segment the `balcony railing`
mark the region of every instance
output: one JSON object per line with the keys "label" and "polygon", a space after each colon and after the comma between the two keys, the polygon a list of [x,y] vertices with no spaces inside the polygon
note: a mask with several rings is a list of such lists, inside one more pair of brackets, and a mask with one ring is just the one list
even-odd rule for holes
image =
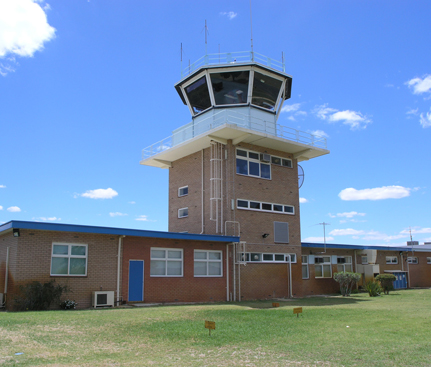
{"label": "balcony railing", "polygon": [[224,109],[212,115],[197,122],[193,121],[174,131],[174,134],[142,150],[142,160],[148,159],[155,155],[194,138],[222,125],[227,124],[234,128],[237,127],[249,129],[261,133],[303,144],[312,147],[326,149],[327,145],[326,138],[284,126],[274,122],[268,121],[249,115],[240,113],[231,109]]}
{"label": "balcony railing", "polygon": [[207,54],[185,68],[181,67],[181,78],[185,77],[193,72],[203,66],[211,65],[226,64],[237,64],[251,62],[256,62],[265,65],[269,67],[280,71],[285,72],[285,66],[284,61],[281,62],[277,60],[270,58],[255,52],[247,51],[240,52],[224,53],[211,54]]}

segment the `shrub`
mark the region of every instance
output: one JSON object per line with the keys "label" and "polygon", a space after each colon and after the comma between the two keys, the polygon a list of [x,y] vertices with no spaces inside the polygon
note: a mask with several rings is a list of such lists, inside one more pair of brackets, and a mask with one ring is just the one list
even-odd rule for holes
{"label": "shrub", "polygon": [[382,288],[384,292],[384,294],[389,294],[389,291],[391,291],[394,289],[393,286],[393,281],[397,280],[394,274],[379,274],[375,279],[380,282]]}
{"label": "shrub", "polygon": [[380,286],[380,283],[374,280],[370,280],[365,285],[370,297],[372,297],[379,296],[382,290]]}
{"label": "shrub", "polygon": [[350,296],[350,295],[352,291],[352,287],[361,279],[361,273],[345,272],[334,273],[334,280],[338,282],[340,285],[340,291],[343,296]]}
{"label": "shrub", "polygon": [[59,307],[65,310],[75,309],[77,305],[77,304],[74,300],[70,300],[68,299],[66,300],[61,302]]}
{"label": "shrub", "polygon": [[27,310],[32,311],[47,310],[53,302],[58,302],[62,294],[69,291],[69,287],[56,284],[53,280],[43,284],[37,281],[22,285],[19,288],[21,294],[15,301],[16,305],[16,309],[23,311]]}

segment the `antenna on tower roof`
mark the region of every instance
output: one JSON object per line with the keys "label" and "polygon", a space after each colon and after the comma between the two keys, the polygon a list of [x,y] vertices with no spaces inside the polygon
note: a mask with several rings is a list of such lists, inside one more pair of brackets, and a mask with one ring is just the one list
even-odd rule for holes
{"label": "antenna on tower roof", "polygon": [[207,25],[207,20],[205,20],[205,28],[204,26],[205,34],[205,55],[207,55],[207,36],[209,33]]}
{"label": "antenna on tower roof", "polygon": [[253,44],[253,38],[252,21],[252,7],[251,0],[250,1],[250,16],[251,32],[251,55],[252,61],[254,61],[254,57]]}

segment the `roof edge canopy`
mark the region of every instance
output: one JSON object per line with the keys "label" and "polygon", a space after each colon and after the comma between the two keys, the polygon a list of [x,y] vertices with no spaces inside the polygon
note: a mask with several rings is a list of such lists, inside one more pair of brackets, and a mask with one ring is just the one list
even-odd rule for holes
{"label": "roof edge canopy", "polygon": [[19,229],[40,230],[66,232],[88,233],[112,235],[157,238],[202,241],[208,241],[228,243],[231,242],[239,242],[239,237],[233,236],[210,235],[204,234],[181,233],[173,232],[156,231],[109,227],[82,225],[51,223],[24,221],[17,221],[13,220],[4,224],[0,225],[0,235],[12,229]]}

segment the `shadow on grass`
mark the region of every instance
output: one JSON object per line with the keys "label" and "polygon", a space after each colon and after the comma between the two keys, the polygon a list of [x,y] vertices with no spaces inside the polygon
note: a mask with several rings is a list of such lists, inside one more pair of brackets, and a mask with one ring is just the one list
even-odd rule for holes
{"label": "shadow on grass", "polygon": [[346,305],[353,304],[370,301],[370,299],[363,296],[358,297],[358,296],[343,297],[338,295],[331,296],[322,296],[302,298],[295,299],[281,300],[283,299],[260,301],[245,301],[233,303],[236,305],[249,308],[260,309],[273,308],[272,303],[274,302],[279,303],[279,308],[286,307],[299,307],[304,306],[313,307],[339,305]]}

